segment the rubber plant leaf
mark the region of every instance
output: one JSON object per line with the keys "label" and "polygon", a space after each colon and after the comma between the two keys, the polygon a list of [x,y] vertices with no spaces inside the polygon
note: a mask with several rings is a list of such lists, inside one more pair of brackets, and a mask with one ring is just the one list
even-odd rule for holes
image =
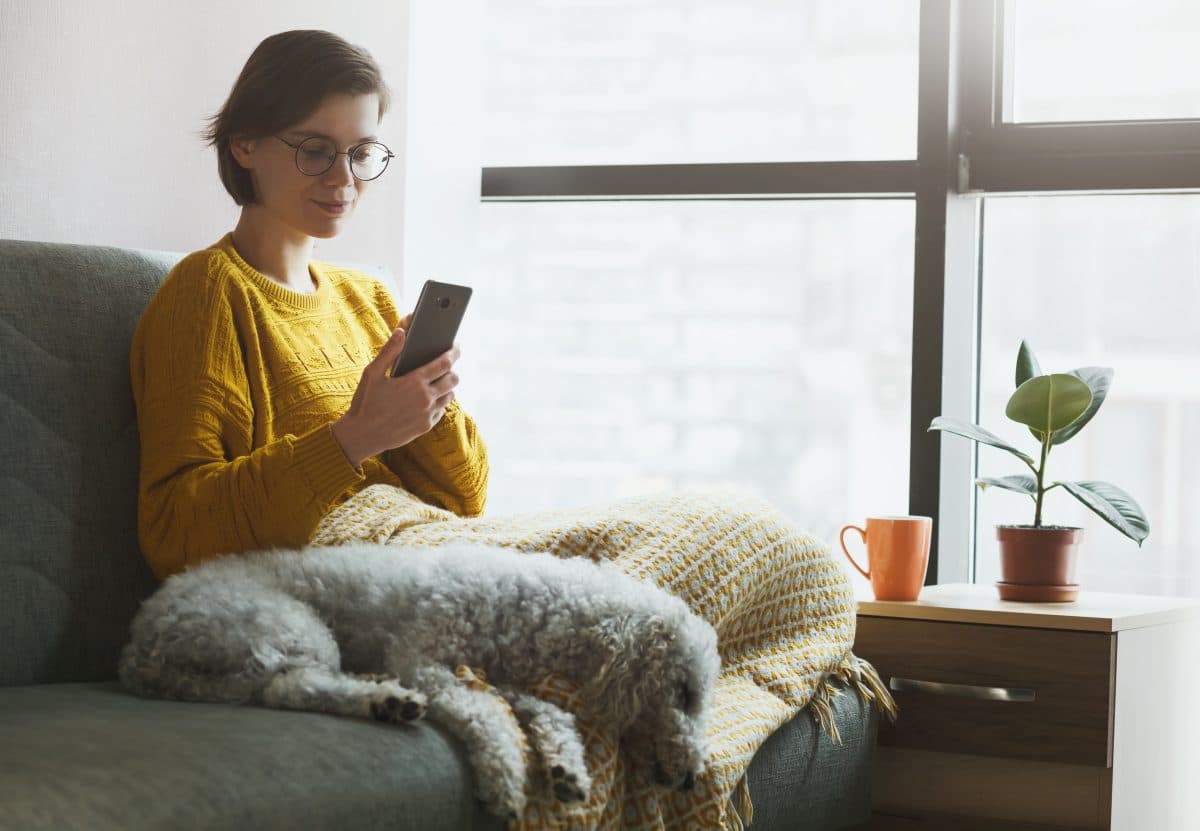
{"label": "rubber plant leaf", "polygon": [[1133,540],[1140,546],[1149,534],[1149,524],[1141,507],[1128,493],[1109,483],[1099,481],[1057,482],[1086,506],[1123,534]]}
{"label": "rubber plant leaf", "polygon": [[1087,384],[1076,376],[1056,373],[1031,378],[1018,387],[1009,399],[1005,414],[1014,421],[1024,424],[1038,432],[1039,440],[1047,434],[1066,427],[1074,422],[1084,414],[1092,402],[1092,394]]}
{"label": "rubber plant leaf", "polygon": [[1036,478],[1029,474],[1016,474],[1000,477],[985,477],[977,480],[977,485],[985,491],[988,487],[995,487],[1028,495],[1036,499],[1037,489]]}
{"label": "rubber plant leaf", "polygon": [[941,430],[968,438],[1009,452],[1017,456],[1030,465],[1034,465],[1034,459],[1030,456],[1017,448],[1007,443],[1003,439],[981,427],[945,416],[939,416],[934,418],[928,430]]}
{"label": "rubber plant leaf", "polygon": [[1083,367],[1072,371],[1069,374],[1079,378],[1086,383],[1092,394],[1092,401],[1082,416],[1068,426],[1055,431],[1052,437],[1052,444],[1056,445],[1065,442],[1081,430],[1094,416],[1106,398],[1114,373],[1113,369],[1105,367]]}

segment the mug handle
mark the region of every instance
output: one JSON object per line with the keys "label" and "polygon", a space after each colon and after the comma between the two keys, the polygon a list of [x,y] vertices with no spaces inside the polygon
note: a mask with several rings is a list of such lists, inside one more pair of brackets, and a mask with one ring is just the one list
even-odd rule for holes
{"label": "mug handle", "polygon": [[868,563],[868,570],[864,571],[858,564],[845,546],[844,536],[847,531],[853,530],[859,533],[865,547],[867,538],[867,534],[865,530],[857,526],[851,525],[847,525],[842,528],[839,537],[839,541],[844,553],[851,563],[866,579],[871,580],[869,560]]}

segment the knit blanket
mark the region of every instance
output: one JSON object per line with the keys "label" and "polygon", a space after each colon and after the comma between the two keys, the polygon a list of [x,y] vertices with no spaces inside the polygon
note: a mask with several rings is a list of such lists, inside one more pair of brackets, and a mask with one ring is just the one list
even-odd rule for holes
{"label": "knit blanket", "polygon": [[[321,522],[310,541],[313,545],[336,545],[359,541],[420,547],[465,540],[571,557],[611,560],[634,577],[651,581],[679,597],[716,629],[722,664],[709,725],[710,763],[692,791],[669,791],[627,774],[618,736],[582,708],[577,689],[560,677],[546,677],[531,692],[575,714],[594,787],[587,802],[559,803],[547,792],[527,745],[523,747],[530,770],[527,808],[515,827],[524,831],[551,829],[743,829],[754,814],[745,777],[754,754],[775,730],[807,707],[822,729],[840,744],[830,699],[842,691],[832,680],[838,677],[892,718],[896,705],[871,665],[851,654],[856,622],[855,600],[848,580],[828,547],[806,534],[768,502],[743,489],[695,489],[627,498],[588,506],[504,516],[465,518],[423,502],[404,490],[372,484],[332,510]],[[456,670],[463,682],[487,689],[486,677],[467,666]]]}

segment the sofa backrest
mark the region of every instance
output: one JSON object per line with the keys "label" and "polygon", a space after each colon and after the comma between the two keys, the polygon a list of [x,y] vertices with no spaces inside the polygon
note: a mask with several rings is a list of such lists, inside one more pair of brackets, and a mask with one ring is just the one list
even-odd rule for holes
{"label": "sofa backrest", "polygon": [[0,644],[0,686],[115,679],[116,661],[134,611],[157,582],[139,552],[136,525],[139,442],[129,376],[129,347],[137,320],[169,269],[183,255],[91,246],[0,240],[0,418],[5,439],[0,451]]}
{"label": "sofa backrest", "polygon": [[[140,448],[129,376],[129,346],[140,315],[181,253],[0,239],[0,424],[4,439],[0,449],[0,686],[116,679],[116,661],[139,603],[158,585],[138,548],[136,517]],[[394,282],[386,269],[357,266],[394,289]]]}

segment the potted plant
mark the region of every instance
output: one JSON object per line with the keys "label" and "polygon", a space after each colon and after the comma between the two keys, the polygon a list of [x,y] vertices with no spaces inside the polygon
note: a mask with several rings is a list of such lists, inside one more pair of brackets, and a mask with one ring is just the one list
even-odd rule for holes
{"label": "potted plant", "polygon": [[942,416],[933,419],[928,430],[942,430],[1012,453],[1028,466],[1031,472],[976,480],[981,489],[996,487],[1028,495],[1035,503],[1033,525],[997,525],[1001,556],[1002,579],[997,585],[1002,599],[1040,601],[1074,601],[1078,591],[1075,575],[1077,552],[1083,528],[1043,525],[1043,509],[1046,492],[1061,487],[1140,547],[1150,532],[1143,510],[1129,494],[1112,484],[1098,481],[1046,481],[1046,465],[1051,448],[1072,438],[1092,419],[1106,397],[1113,374],[1112,368],[1084,367],[1065,374],[1043,374],[1030,346],[1023,339],[1018,352],[1015,375],[1016,387],[1006,406],[1007,417],[1028,427],[1041,448],[1038,460],[979,426]]}

